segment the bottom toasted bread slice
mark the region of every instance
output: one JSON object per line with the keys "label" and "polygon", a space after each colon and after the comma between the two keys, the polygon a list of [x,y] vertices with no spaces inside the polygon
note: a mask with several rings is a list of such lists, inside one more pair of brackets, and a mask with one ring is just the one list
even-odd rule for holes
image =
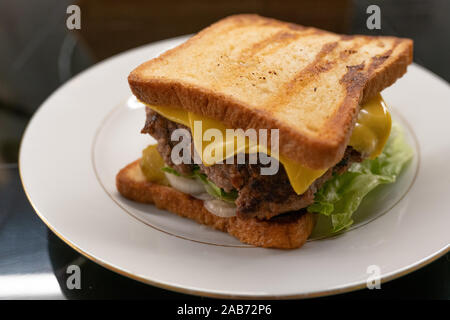
{"label": "bottom toasted bread slice", "polygon": [[204,208],[203,201],[167,186],[147,181],[141,170],[138,159],[125,167],[117,174],[116,179],[117,188],[121,195],[131,200],[143,203],[154,204],[158,208],[167,210],[180,216],[192,219],[199,223],[230,234],[244,243],[260,247],[288,249],[299,248],[304,244],[312,232],[315,222],[314,215],[305,211],[286,214],[267,220],[261,220],[254,218],[243,219],[235,217],[225,218],[214,215]]}

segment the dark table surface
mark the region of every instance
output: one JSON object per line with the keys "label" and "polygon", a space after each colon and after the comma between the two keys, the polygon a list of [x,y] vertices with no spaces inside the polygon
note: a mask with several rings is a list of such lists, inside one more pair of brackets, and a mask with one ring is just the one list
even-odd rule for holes
{"label": "dark table surface", "polygon": [[[44,0],[35,5],[30,2],[9,0],[0,3],[0,299],[91,299],[114,298],[203,299],[197,297],[171,292],[137,282],[105,269],[79,254],[54,235],[37,216],[27,200],[20,181],[17,164],[17,155],[22,133],[32,114],[49,94],[75,74],[106,57],[131,47],[150,41],[193,32],[192,25],[206,25],[219,17],[238,12],[256,12],[301,23],[325,26],[340,32],[374,34],[388,34],[413,38],[415,42],[415,62],[428,68],[446,80],[450,79],[449,49],[450,21],[447,16],[450,11],[450,1],[433,1],[405,0],[386,3],[381,1],[341,1],[338,16],[328,16],[325,22],[320,19],[321,6],[307,7],[309,1],[302,2],[308,17],[320,17],[315,20],[310,20],[271,8],[270,1],[252,1],[236,1],[229,7],[205,7],[205,1],[192,1],[198,5],[196,23],[188,26],[181,23],[165,27],[161,19],[152,20],[146,40],[141,36],[134,39],[118,40],[113,37],[102,42],[105,32],[117,30],[119,37],[127,17],[123,8],[110,8],[107,17],[116,17],[107,21],[97,8],[91,8],[83,1],[78,1],[89,28],[74,35],[65,28],[66,10],[71,1]],[[398,279],[382,284],[382,290],[361,290],[325,298],[419,298],[450,299],[450,255],[447,254],[422,268]],[[369,4],[379,4],[382,15],[382,30],[367,30],[365,22],[367,17],[365,10]],[[79,264],[82,274],[81,290],[68,290],[66,285],[67,277],[67,265]],[[170,16],[170,10],[155,3],[155,7],[162,16]],[[287,1],[285,6],[292,10],[293,1]],[[168,1],[169,5],[184,6],[174,1]],[[136,23],[128,28],[144,28]],[[324,1],[323,6],[330,5],[330,1]]]}

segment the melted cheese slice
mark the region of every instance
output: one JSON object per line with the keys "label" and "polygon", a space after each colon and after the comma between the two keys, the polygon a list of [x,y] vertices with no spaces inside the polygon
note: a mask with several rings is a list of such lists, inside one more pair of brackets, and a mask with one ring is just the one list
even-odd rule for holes
{"label": "melted cheese slice", "polygon": [[[227,128],[220,122],[179,108],[163,106],[146,105],[169,120],[185,125],[190,128],[193,138],[194,148],[205,166],[210,166],[223,161],[239,153],[249,153],[262,152],[270,155],[270,151],[262,145],[258,145],[255,141],[245,137],[239,137],[227,133]],[[377,95],[362,107],[352,134],[349,145],[364,155],[374,159],[381,153],[390,133],[391,125],[391,117],[381,95]],[[297,194],[303,194],[314,181],[326,172],[329,168],[317,170],[306,167],[281,155],[274,154],[270,156],[278,159],[285,169],[292,187]],[[223,139],[214,140],[220,134]]]}
{"label": "melted cheese slice", "polygon": [[371,159],[376,158],[383,150],[391,131],[391,117],[385,102],[380,95],[380,93],[362,106],[350,139],[349,145],[364,155],[368,156]]}

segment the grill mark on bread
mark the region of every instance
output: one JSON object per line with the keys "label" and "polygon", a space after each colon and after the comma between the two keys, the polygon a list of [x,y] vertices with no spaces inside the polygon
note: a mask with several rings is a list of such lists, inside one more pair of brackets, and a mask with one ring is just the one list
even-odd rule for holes
{"label": "grill mark on bread", "polygon": [[293,79],[283,85],[283,87],[279,94],[276,95],[266,103],[268,107],[272,109],[272,110],[276,109],[279,104],[283,104],[290,99],[291,95],[301,88],[305,86],[314,79],[314,77],[323,72],[330,70],[333,66],[335,62],[329,61],[321,62],[326,56],[338,46],[338,42],[333,41],[324,44],[319,52],[315,56],[313,61],[309,63],[306,67],[297,72]]}
{"label": "grill mark on bread", "polygon": [[373,71],[383,64],[391,55],[395,49],[400,43],[399,39],[396,39],[393,44],[392,48],[391,48],[379,55],[373,56],[371,59],[371,64],[369,65],[368,72],[369,75],[373,73]]}
{"label": "grill mark on bread", "polygon": [[295,76],[287,85],[290,88],[298,88],[297,86],[300,82],[302,87],[308,84],[303,81],[304,77],[308,80],[312,80],[312,78],[320,73],[325,72],[331,69],[336,62],[334,61],[326,61],[322,62],[322,60],[338,46],[338,42],[330,42],[323,45],[321,49],[317,54],[312,62],[299,72]]}
{"label": "grill mark on bread", "polygon": [[362,64],[347,66],[347,71],[340,80],[340,83],[344,85],[345,86],[348,93],[351,93],[359,89],[364,85],[367,78],[367,75],[363,72],[365,67],[365,62],[360,63]]}
{"label": "grill mark on bread", "polygon": [[[386,61],[391,55],[400,42],[400,39],[396,39],[393,44],[391,48],[380,54],[371,57],[371,63],[369,64],[366,72],[364,72],[365,66],[365,61],[360,64],[347,66],[347,71],[340,80],[340,83],[345,85],[347,92],[361,89],[372,73]],[[364,42],[364,44],[368,42],[368,38]],[[354,48],[351,49],[353,52]]]}
{"label": "grill mark on bread", "polygon": [[320,74],[326,72],[330,71],[336,65],[347,60],[351,54],[356,53],[358,49],[366,44],[367,40],[356,43],[350,48],[340,52],[339,55],[339,59],[337,58],[330,61],[321,61],[331,53],[339,46],[339,42],[332,42],[324,44],[316,56],[313,62],[297,73],[293,80],[287,84],[288,91],[294,90],[298,90],[302,88],[307,86],[312,80]]}
{"label": "grill mark on bread", "polygon": [[[302,78],[304,76],[308,77],[311,81],[316,76],[323,72],[329,71],[336,65],[346,61],[351,55],[357,53],[359,49],[368,43],[368,39],[364,39],[364,40],[356,42],[352,47],[344,50],[339,53],[339,58],[336,58],[331,61],[326,61],[323,63],[320,62],[331,53],[339,46],[339,42],[331,42],[324,45],[316,56],[313,62],[309,64],[306,68],[300,71],[296,76],[292,82]],[[303,83],[303,86],[305,86],[309,83]],[[295,87],[295,89],[300,89],[300,87]]]}
{"label": "grill mark on bread", "polygon": [[[351,122],[352,124],[347,131],[340,131],[332,133],[333,135],[342,137],[346,141],[345,144],[347,144],[356,121],[356,115],[359,113],[360,107],[359,103],[357,108],[354,108],[352,112],[351,111],[355,101],[359,102],[360,100],[362,89],[367,82],[368,76],[364,71],[365,67],[365,62],[359,63],[361,64],[347,66],[347,72],[342,77],[339,82],[344,85],[347,93],[341,105],[335,111],[332,117],[326,123],[327,126],[336,126],[342,123],[346,123]],[[339,158],[345,149],[343,148],[337,153]]]}
{"label": "grill mark on bread", "polygon": [[288,32],[284,30],[281,30],[270,36],[261,40],[261,41],[254,43],[249,47],[243,50],[239,57],[240,60],[248,59],[248,58],[253,56],[257,53],[263,50],[268,46],[272,44],[277,44],[275,47],[277,48],[288,45],[291,41],[295,40],[302,35],[298,33]]}
{"label": "grill mark on bread", "polygon": [[[318,76],[319,74],[327,72],[333,69],[334,66],[348,59],[350,55],[356,53],[358,49],[367,43],[367,41],[361,41],[356,43],[350,48],[345,50],[339,53],[339,59],[334,59],[331,61],[322,61],[340,45],[337,41],[335,42],[331,42],[324,44],[318,54],[315,56],[314,61],[309,64],[303,69],[298,72],[292,80],[285,85],[287,90],[286,97],[289,97],[289,92],[294,92],[306,86]],[[344,51],[347,54],[342,54]]]}
{"label": "grill mark on bread", "polygon": [[[257,54],[268,55],[273,54],[277,51],[286,47],[293,42],[298,39],[318,34],[320,30],[313,28],[304,28],[304,32],[302,33],[289,32],[282,30],[265,38],[258,42],[254,43],[249,47],[245,48],[239,56],[237,61],[247,61],[246,65],[249,64],[249,60],[257,60]],[[270,71],[267,73],[276,75],[276,71]],[[268,49],[266,48],[271,47]]]}
{"label": "grill mark on bread", "polygon": [[[344,84],[347,92],[347,94],[339,107],[335,112],[326,125],[335,125],[344,122],[352,122],[351,128],[353,128],[354,124],[356,120],[356,116],[359,112],[360,106],[353,110],[353,112],[348,112],[353,104],[352,102],[356,99],[359,100],[360,92],[361,88],[365,83],[368,77],[362,72],[365,66],[364,62],[358,65],[347,66],[348,72],[341,78],[340,83]],[[341,132],[334,133],[340,135],[347,136],[347,141],[350,135],[348,131]],[[350,131],[353,129],[348,130]]]}
{"label": "grill mark on bread", "polygon": [[373,73],[372,72],[385,62],[390,56],[392,52],[392,50],[389,50],[384,53],[380,55],[375,56],[371,58],[371,63],[368,68],[368,73],[369,75]]}
{"label": "grill mark on bread", "polygon": [[[375,70],[383,64],[392,54],[396,48],[401,42],[400,39],[395,39],[391,47],[387,50],[380,54],[371,57],[371,62],[368,67],[367,72],[368,76],[370,77],[370,76],[373,72]],[[377,43],[377,47],[384,47],[383,43],[381,41],[381,44],[383,44],[383,46],[380,46],[380,43]]]}

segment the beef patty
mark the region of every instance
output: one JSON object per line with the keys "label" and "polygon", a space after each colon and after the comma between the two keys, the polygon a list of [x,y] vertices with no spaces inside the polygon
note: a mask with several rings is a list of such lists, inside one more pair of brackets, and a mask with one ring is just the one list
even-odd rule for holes
{"label": "beef patty", "polygon": [[[361,153],[348,146],[341,161],[312,183],[308,190],[301,195],[297,195],[291,185],[284,167],[280,164],[278,172],[274,175],[260,175],[261,164],[237,164],[237,160],[232,164],[217,164],[207,167],[200,164],[200,171],[206,175],[208,179],[228,192],[234,190],[238,190],[238,196],[236,200],[237,214],[240,218],[253,217],[268,219],[286,212],[297,211],[306,207],[314,202],[314,194],[321,186],[335,174],[340,174],[346,171],[352,163],[362,161]],[[191,131],[187,127],[169,120],[147,107],[147,118],[142,133],[149,133],[158,141],[158,150],[166,164],[182,174],[190,174],[194,168],[194,164],[174,164],[171,159],[172,148],[179,142],[170,140],[172,132],[179,127]],[[191,151],[193,147],[191,143]]]}

